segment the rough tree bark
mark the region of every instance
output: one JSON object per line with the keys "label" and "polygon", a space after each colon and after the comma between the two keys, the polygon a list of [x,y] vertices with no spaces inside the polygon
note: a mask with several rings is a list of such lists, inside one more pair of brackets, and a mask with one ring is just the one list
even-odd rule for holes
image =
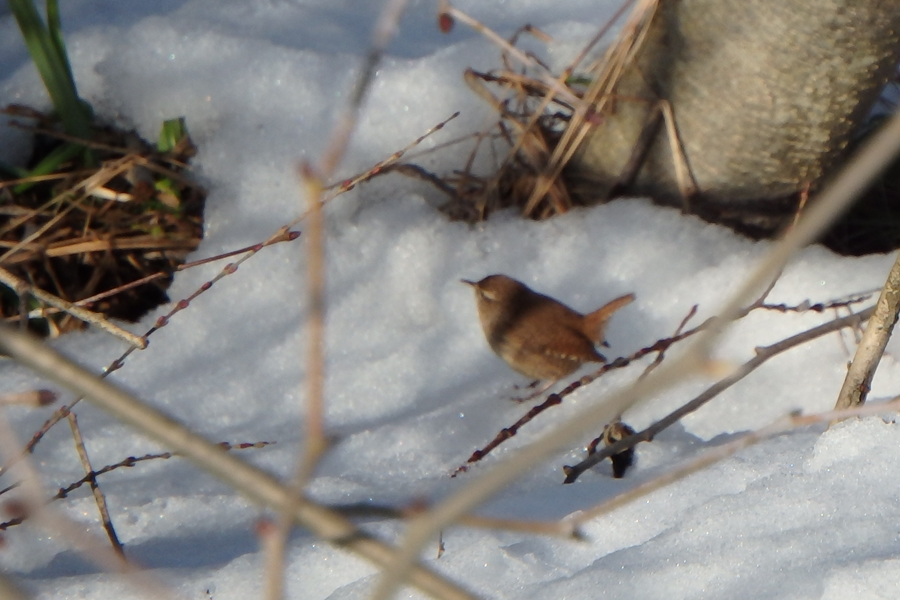
{"label": "rough tree bark", "polygon": [[[605,201],[616,184],[648,119],[653,102],[663,98],[671,103],[686,157],[700,191],[688,208],[711,221],[728,223],[747,232],[763,235],[776,231],[795,210],[798,192],[808,186],[814,191],[842,158],[853,133],[866,116],[900,58],[900,0],[661,0],[645,43],[616,88],[616,101],[610,104],[566,170],[572,193],[583,203]],[[671,149],[663,128],[658,128],[637,176],[616,192],[651,196],[662,203],[684,206],[675,178]]]}

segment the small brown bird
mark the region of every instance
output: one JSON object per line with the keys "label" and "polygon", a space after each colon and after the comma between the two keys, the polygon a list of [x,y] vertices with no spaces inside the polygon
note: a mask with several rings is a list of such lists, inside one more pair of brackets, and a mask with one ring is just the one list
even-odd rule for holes
{"label": "small brown bird", "polygon": [[616,310],[632,302],[636,296],[628,294],[615,299],[594,312],[584,315],[547,296],[537,293],[515,279],[499,274],[489,276],[477,282],[461,280],[475,289],[478,313],[485,336],[493,351],[515,370],[529,378],[543,380],[557,380],[570,374],[586,362],[607,362],[605,357],[596,351],[595,344],[606,345],[603,335],[607,321]]}

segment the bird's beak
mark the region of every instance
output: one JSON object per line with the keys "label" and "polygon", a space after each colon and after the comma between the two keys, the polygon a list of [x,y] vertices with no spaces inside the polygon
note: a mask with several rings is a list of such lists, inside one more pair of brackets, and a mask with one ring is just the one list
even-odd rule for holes
{"label": "bird's beak", "polygon": [[464,279],[461,279],[460,281],[465,284],[475,287],[476,285],[476,283],[472,281]]}

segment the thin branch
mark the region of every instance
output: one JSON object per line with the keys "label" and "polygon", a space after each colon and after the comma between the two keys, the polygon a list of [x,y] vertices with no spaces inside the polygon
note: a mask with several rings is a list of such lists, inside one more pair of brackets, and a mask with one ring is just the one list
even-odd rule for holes
{"label": "thin branch", "polygon": [[828,302],[812,304],[807,300],[796,305],[776,304],[770,304],[764,303],[759,305],[759,308],[783,313],[792,312],[814,312],[823,313],[827,311],[839,308],[848,308],[853,305],[868,300],[876,292],[880,291],[880,288],[872,291],[858,293],[848,297],[844,300],[833,300]]}
{"label": "thin branch", "polygon": [[866,327],[837,399],[835,409],[845,409],[864,404],[874,375],[896,323],[900,309],[900,254],[898,254],[882,290],[873,314]]}
{"label": "thin branch", "polygon": [[325,433],[324,413],[325,360],[324,355],[325,333],[325,260],[324,219],[321,200],[322,186],[319,179],[311,175],[304,181],[307,185],[307,196],[310,206],[307,223],[307,276],[309,311],[307,321],[306,336],[308,340],[306,374],[306,407],[305,424],[306,434],[304,454],[298,463],[290,486],[294,500],[287,501],[281,509],[276,527],[268,527],[262,535],[265,564],[266,599],[271,600],[280,600],[284,594],[285,550],[299,500],[319,461],[327,449],[328,441]]}
{"label": "thin branch", "polygon": [[146,347],[147,343],[146,339],[131,333],[115,325],[100,314],[86,310],[56,296],[29,284],[25,281],[17,277],[5,269],[0,268],[0,282],[22,294],[22,289],[39,300],[66,312],[83,321],[92,324],[125,341],[131,345],[142,349]]}
{"label": "thin branch", "polygon": [[[458,525],[465,527],[509,531],[537,535],[544,535],[582,541],[583,536],[577,529],[568,524],[558,521],[553,522],[495,518],[475,515],[466,515],[459,520]],[[369,504],[331,505],[331,509],[350,518],[368,518],[407,519],[424,511],[424,507],[416,507],[405,509]]]}
{"label": "thin branch", "polygon": [[526,213],[538,203],[550,189],[592,128],[587,115],[600,113],[612,97],[612,92],[626,65],[630,63],[641,46],[649,29],[649,24],[657,8],[658,0],[639,0],[634,6],[619,35],[604,58],[602,67],[594,77],[589,88],[583,97],[583,101],[575,105],[575,110],[569,123],[554,150],[541,177],[537,181],[526,204]]}
{"label": "thin branch", "polygon": [[747,434],[733,441],[709,450],[679,467],[652,480],[640,485],[597,506],[584,511],[580,511],[576,517],[564,519],[576,525],[581,525],[590,520],[616,509],[728,457],[745,448],[764,440],[797,428],[824,422],[891,412],[900,408],[900,398],[884,404],[861,406],[845,410],[836,410],[810,415],[793,414],[779,419],[767,427]]}
{"label": "thin branch", "polygon": [[[516,435],[521,428],[546,410],[560,404],[563,399],[582,387],[591,383],[611,370],[624,368],[647,355],[657,352],[657,357],[638,378],[645,378],[652,370],[661,364],[666,351],[675,344],[706,329],[715,323],[715,317],[711,317],[699,325],[687,331],[682,330],[697,310],[694,306],[671,337],[658,340],[651,345],[640,349],[626,357],[621,357],[603,365],[593,372],[583,376],[568,385],[559,392],[548,395],[544,402],[533,407],[512,425],[503,429],[483,448],[475,450],[466,462],[452,473],[450,477],[455,477],[461,473],[468,471],[469,465],[480,461],[501,444]],[[775,283],[774,279],[763,294],[740,312],[738,318],[742,318],[754,310],[767,307],[763,302]],[[869,296],[863,295],[855,295],[848,300],[817,303],[814,307],[846,307],[864,300]],[[809,308],[821,313],[818,308]]]}
{"label": "thin branch", "polygon": [[[207,263],[238,254],[243,254],[235,261],[224,266],[217,275],[203,284],[189,296],[175,303],[168,313],[158,318],[155,324],[142,337],[147,339],[158,330],[166,326],[175,314],[187,308],[194,299],[208,291],[222,279],[236,272],[242,264],[270,245],[286,241],[295,241],[302,233],[290,230],[306,218],[309,212],[304,212],[292,222],[280,228],[263,242],[242,249],[184,264],[178,270]],[[358,184],[368,180],[397,162],[408,151],[442,128],[450,121],[457,117],[460,113],[455,113],[428,130],[413,142],[387,159],[379,162],[364,172],[343,181],[322,200],[326,203],[352,189]],[[9,457],[0,467],[0,476],[27,453],[31,452],[35,446],[50,429],[63,418],[82,399],[78,397],[55,412],[33,436],[21,453]],[[100,377],[104,377],[124,366],[125,361],[136,348],[132,346],[107,366]]]}
{"label": "thin branch", "polygon": [[[360,530],[340,515],[305,498],[297,498],[290,489],[271,475],[227,453],[218,445],[207,440],[126,392],[73,363],[45,344],[4,324],[0,324],[0,350],[19,362],[79,394],[125,423],[136,428],[165,446],[179,453],[205,471],[223,481],[253,501],[277,511],[293,502],[297,503],[294,515],[295,521],[326,541],[342,546],[383,567],[396,561],[398,550]],[[426,594],[443,599],[473,599],[468,592],[422,565],[415,565],[408,581]]]}
{"label": "thin branch", "polygon": [[[116,463],[105,466],[98,470],[88,473],[80,479],[58,490],[53,496],[49,498],[48,502],[65,498],[74,491],[105,474],[118,469],[135,467],[138,463],[151,460],[168,459],[180,456],[176,453],[164,452],[143,455],[139,457],[130,456]],[[219,446],[227,451],[238,450],[244,450],[254,448],[260,448],[276,443],[263,441],[261,442],[232,444],[228,442],[220,442]],[[24,515],[0,524],[0,532],[22,523],[26,520]],[[0,490],[0,496],[20,486],[16,483]]]}
{"label": "thin branch", "polygon": [[481,34],[504,51],[515,58],[525,66],[537,67],[540,72],[536,77],[542,82],[554,93],[558,95],[572,106],[586,106],[585,102],[574,94],[568,87],[554,77],[541,65],[525,53],[509,43],[498,34],[472,17],[447,3],[443,3],[442,13],[462,22]]}
{"label": "thin branch", "polygon": [[572,483],[584,472],[605,459],[645,441],[650,441],[661,432],[680,420],[685,416],[697,410],[724,391],[741,380],[768,360],[788,350],[815,339],[847,327],[856,327],[867,320],[876,310],[872,307],[851,315],[825,323],[766,347],[756,348],[756,356],[742,365],[731,374],[712,385],[694,399],[642,431],[614,443],[592,454],[576,465],[562,467],[566,476],[564,483]]}
{"label": "thin branch", "polygon": [[67,417],[72,433],[75,446],[85,472],[89,480],[91,491],[97,505],[103,527],[106,532],[114,551],[124,556],[124,549],[116,533],[110,517],[105,497],[96,480],[85,445],[74,413],[70,413]]}
{"label": "thin branch", "polygon": [[388,45],[395,35],[401,15],[404,11],[408,0],[387,0],[374,27],[371,44],[363,66],[352,90],[349,104],[344,109],[340,115],[330,137],[329,143],[320,160],[319,171],[323,179],[329,179],[343,156],[356,123],[362,103],[374,77],[379,62]]}
{"label": "thin branch", "polygon": [[307,248],[307,274],[309,311],[307,331],[308,347],[306,376],[307,380],[306,417],[306,447],[302,460],[298,462],[291,486],[296,501],[289,500],[281,508],[277,530],[266,538],[266,599],[279,600],[283,595],[284,555],[287,541],[301,495],[328,446],[324,423],[325,355],[325,287],[326,265],[323,206],[325,202],[323,196],[325,181],[330,180],[345,153],[359,117],[363,102],[374,78],[380,59],[397,31],[400,19],[408,0],[387,0],[375,25],[369,51],[351,93],[350,101],[340,114],[316,169],[307,164],[300,166],[302,181],[305,185],[305,197],[308,205]]}
{"label": "thin branch", "polygon": [[[676,338],[682,334],[687,324],[697,313],[699,306],[698,304],[694,304],[687,314],[682,320],[675,331],[673,337]],[[665,353],[668,348],[668,346],[659,351],[654,359],[646,368],[640,376],[640,378],[645,377],[662,363],[665,357]]]}
{"label": "thin branch", "polygon": [[583,61],[591,50],[609,31],[612,27],[621,17],[631,5],[634,0],[625,0],[613,16],[606,22],[589,42],[582,49],[579,54],[565,70],[562,74],[565,76],[564,80],[573,74],[578,65]]}
{"label": "thin branch", "polygon": [[[100,543],[94,536],[86,533],[83,524],[75,523],[45,505],[43,501],[44,496],[39,474],[29,459],[21,461],[20,468],[22,479],[19,486],[20,494],[17,501],[8,501],[3,505],[16,516],[33,518],[35,525],[54,537],[68,544],[96,565],[103,569],[129,576],[128,580],[140,594],[154,599],[175,598],[175,594],[153,577],[128,560],[121,554]],[[0,454],[8,456],[17,451],[18,442],[4,411],[0,410]],[[29,335],[17,331],[6,325],[0,325],[0,346],[8,342],[10,336],[19,336],[31,339]],[[39,346],[39,341],[31,340]]]}
{"label": "thin branch", "polygon": [[640,399],[650,397],[701,370],[706,363],[717,339],[738,314],[745,303],[767,285],[781,270],[796,250],[814,240],[833,220],[837,218],[900,151],[900,112],[871,138],[818,197],[796,226],[785,235],[720,311],[721,316],[680,357],[634,385],[614,393],[560,424],[537,441],[477,477],[462,489],[452,494],[426,514],[412,521],[395,562],[384,573],[377,589],[377,600],[388,598],[405,577],[411,565],[415,564],[425,544],[436,537],[438,532],[475,507],[499,492],[572,439],[599,427]]}
{"label": "thin branch", "polygon": [[32,408],[47,406],[55,402],[58,399],[56,393],[50,390],[42,389],[36,389],[23,392],[6,394],[0,395],[0,405],[23,405]]}

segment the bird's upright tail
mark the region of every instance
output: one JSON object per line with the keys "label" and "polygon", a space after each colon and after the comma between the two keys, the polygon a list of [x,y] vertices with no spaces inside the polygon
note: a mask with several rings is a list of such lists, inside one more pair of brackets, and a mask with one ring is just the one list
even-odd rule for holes
{"label": "bird's upright tail", "polygon": [[621,296],[611,301],[600,308],[584,316],[585,322],[585,332],[595,343],[605,345],[604,332],[607,322],[615,311],[629,304],[635,300],[634,293]]}

